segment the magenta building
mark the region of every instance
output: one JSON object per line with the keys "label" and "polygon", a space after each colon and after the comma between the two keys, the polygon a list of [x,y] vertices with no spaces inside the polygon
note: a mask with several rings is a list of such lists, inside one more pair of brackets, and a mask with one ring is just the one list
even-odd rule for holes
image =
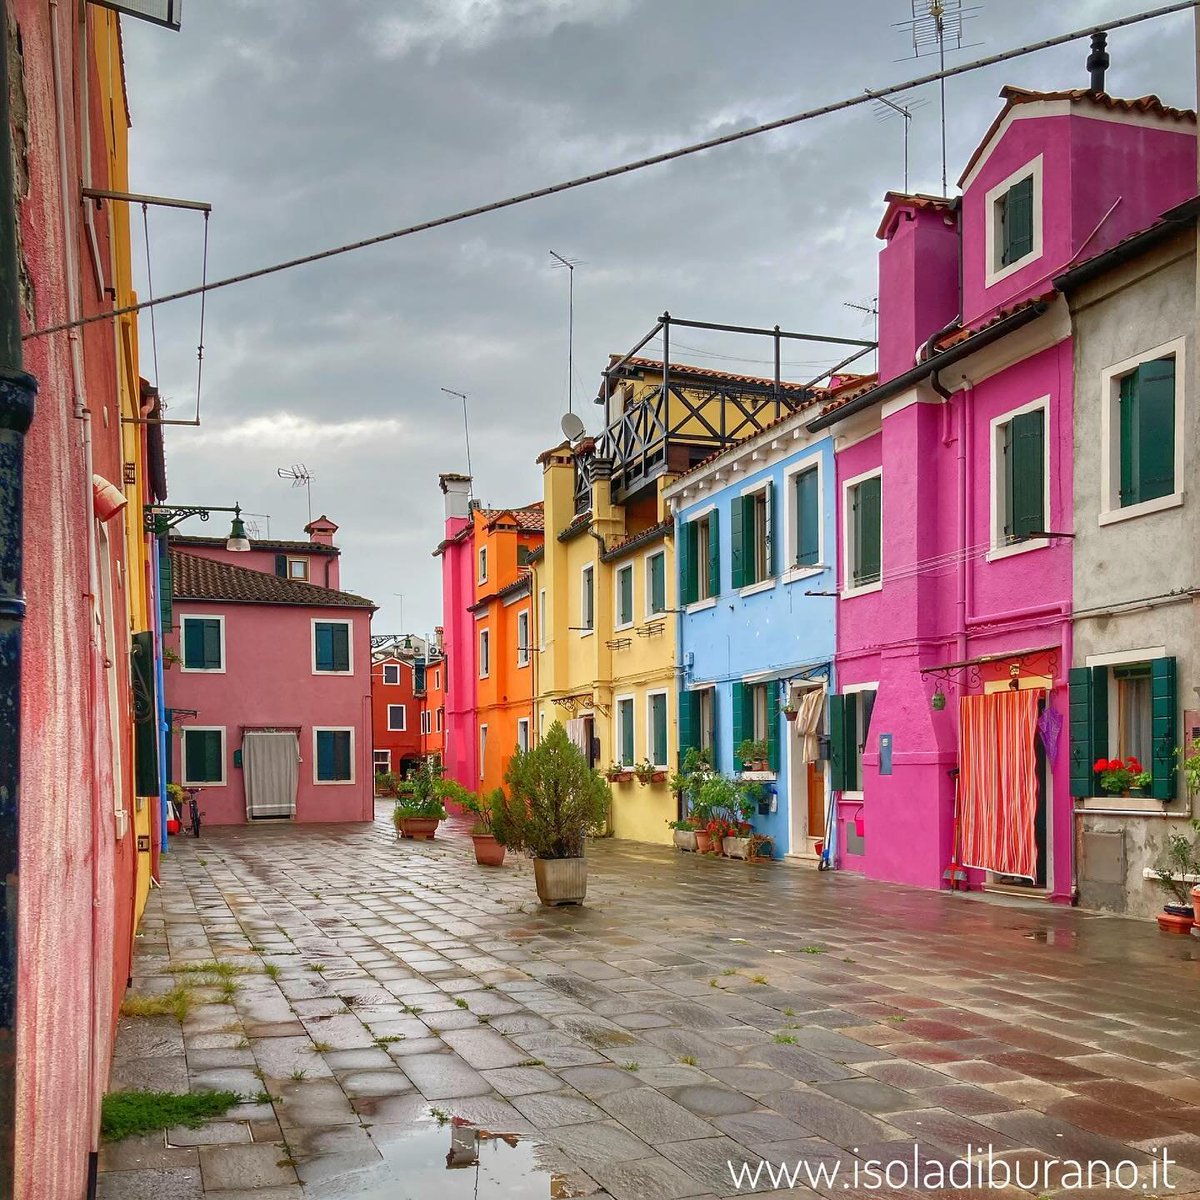
{"label": "magenta building", "polygon": [[958,198],[889,194],[879,233],[879,382],[830,406],[807,426],[836,436],[838,516],[837,694],[831,701],[832,768],[838,799],[838,849],[841,866],[872,877],[930,887],[947,886],[947,868],[974,887],[1023,890],[1065,903],[1075,896],[1071,720],[1074,346],[1070,311],[1054,282],[1066,269],[1108,250],[1196,192],[1195,117],[1147,98],[1129,102],[1086,90],[1040,94],[1006,87],[1000,113],[966,166]]}
{"label": "magenta building", "polygon": [[372,721],[370,681],[372,601],[340,590],[340,552],[332,541],[338,527],[323,516],[304,527],[310,541],[254,541],[249,552],[230,552],[222,539],[180,536],[171,538],[172,618],[164,642],[174,656],[164,678],[169,722],[169,779],[198,789],[204,822],[232,824],[281,819],[306,822],[365,821],[373,819]]}

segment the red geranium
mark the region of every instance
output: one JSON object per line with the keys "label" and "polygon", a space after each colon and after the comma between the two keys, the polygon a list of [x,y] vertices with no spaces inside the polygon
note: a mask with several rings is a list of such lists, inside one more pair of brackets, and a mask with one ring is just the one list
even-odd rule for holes
{"label": "red geranium", "polygon": [[1104,758],[1099,758],[1094,765],[1094,773],[1101,773],[1113,769],[1119,768],[1121,764],[1119,760],[1112,762]]}

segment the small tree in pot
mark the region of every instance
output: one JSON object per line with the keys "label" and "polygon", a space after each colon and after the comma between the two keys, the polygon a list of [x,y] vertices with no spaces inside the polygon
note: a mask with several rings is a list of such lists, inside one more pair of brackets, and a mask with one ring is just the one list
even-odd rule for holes
{"label": "small tree in pot", "polygon": [[398,799],[392,815],[398,837],[432,840],[438,825],[447,815],[443,800],[455,785],[443,779],[443,768],[427,758],[422,761],[404,789],[403,785],[397,790]]}
{"label": "small tree in pot", "polygon": [[[1168,833],[1163,843],[1153,869],[1158,883],[1170,898],[1157,918],[1160,929],[1166,932],[1188,933],[1197,916],[1191,879],[1200,875],[1200,849],[1196,840],[1179,833]],[[1193,819],[1191,823],[1193,829],[1200,833],[1200,820]]]}
{"label": "small tree in pot", "polygon": [[497,834],[497,825],[503,831],[507,815],[506,801],[502,789],[496,789],[484,797],[464,790],[452,798],[475,817],[472,833],[476,860],[479,865],[503,866],[505,854],[505,845]]}
{"label": "small tree in pot", "polygon": [[570,741],[562,724],[556,720],[536,747],[513,755],[504,774],[508,792],[493,820],[493,831],[501,844],[532,856],[539,899],[546,905],[583,902],[586,894],[585,838],[604,831],[611,799],[610,788],[598,772],[589,767],[583,753]]}

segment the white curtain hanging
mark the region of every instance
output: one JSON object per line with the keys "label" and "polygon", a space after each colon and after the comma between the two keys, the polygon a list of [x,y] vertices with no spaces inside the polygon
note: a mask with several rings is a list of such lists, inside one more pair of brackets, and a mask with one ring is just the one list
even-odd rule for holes
{"label": "white curtain hanging", "polygon": [[797,703],[798,712],[794,727],[799,744],[800,760],[806,763],[816,761],[818,756],[818,744],[817,735],[821,725],[825,706],[825,686],[817,686],[803,689]]}

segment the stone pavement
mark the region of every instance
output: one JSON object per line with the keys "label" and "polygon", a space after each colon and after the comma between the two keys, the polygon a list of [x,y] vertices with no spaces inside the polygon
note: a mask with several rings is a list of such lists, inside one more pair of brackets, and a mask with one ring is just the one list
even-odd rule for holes
{"label": "stone pavement", "polygon": [[[268,1093],[202,1128],[115,1143],[102,1150],[100,1200],[389,1195],[360,1183],[430,1116],[528,1136],[554,1180],[550,1194],[654,1200],[738,1195],[725,1162],[914,1158],[927,1168],[990,1142],[999,1161],[1029,1166],[1067,1158],[1148,1165],[1164,1145],[1175,1164],[1168,1182],[1135,1185],[1143,1195],[1200,1195],[1200,942],[1160,934],[1154,925],[1056,908],[923,892],[786,863],[751,865],[610,840],[593,846],[587,906],[549,910],[537,905],[529,863],[511,856],[502,870],[476,867],[464,828],[445,827],[434,843],[396,842],[382,807],[374,825],[206,828],[199,843],[176,838],[140,935],[133,992],[166,992],[180,979],[170,969],[213,959],[251,967],[232,996],[207,987],[181,1028],[173,1017],[122,1018],[111,1087]],[[1054,1195],[1074,1181],[1052,1165],[1033,1192],[1012,1187],[977,1195]],[[843,1179],[815,1187],[826,1196],[861,1194]],[[759,1195],[812,1194],[807,1187],[777,1191],[760,1175]]]}

